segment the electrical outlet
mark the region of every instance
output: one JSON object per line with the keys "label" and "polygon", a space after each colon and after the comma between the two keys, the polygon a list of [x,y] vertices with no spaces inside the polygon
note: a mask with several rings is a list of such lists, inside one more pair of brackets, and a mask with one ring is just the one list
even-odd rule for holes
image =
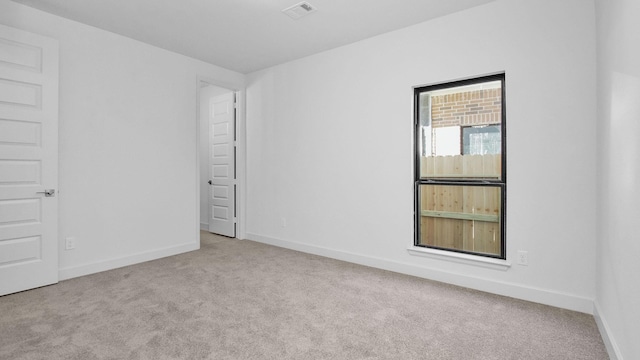
{"label": "electrical outlet", "polygon": [[526,251],[518,251],[517,256],[517,263],[520,265],[528,266],[528,252]]}
{"label": "electrical outlet", "polygon": [[75,237],[67,237],[65,240],[65,250],[70,250],[75,249],[76,240]]}
{"label": "electrical outlet", "polygon": [[287,226],[286,219],[287,218],[283,217],[281,219],[281,225],[282,227],[286,227]]}

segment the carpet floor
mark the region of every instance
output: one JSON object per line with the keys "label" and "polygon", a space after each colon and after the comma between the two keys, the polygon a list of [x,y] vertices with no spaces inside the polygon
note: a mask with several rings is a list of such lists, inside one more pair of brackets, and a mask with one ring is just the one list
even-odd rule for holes
{"label": "carpet floor", "polygon": [[201,250],[64,281],[55,285],[0,297],[0,359],[302,359],[518,359],[609,359],[592,315],[585,314],[514,299],[247,241],[238,241],[202,232]]}

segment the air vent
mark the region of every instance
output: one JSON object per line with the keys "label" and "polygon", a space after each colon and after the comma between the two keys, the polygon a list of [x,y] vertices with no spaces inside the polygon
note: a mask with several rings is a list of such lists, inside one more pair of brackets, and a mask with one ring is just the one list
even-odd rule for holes
{"label": "air vent", "polygon": [[307,2],[301,2],[290,7],[281,11],[293,19],[296,20],[301,18],[318,10],[313,6]]}

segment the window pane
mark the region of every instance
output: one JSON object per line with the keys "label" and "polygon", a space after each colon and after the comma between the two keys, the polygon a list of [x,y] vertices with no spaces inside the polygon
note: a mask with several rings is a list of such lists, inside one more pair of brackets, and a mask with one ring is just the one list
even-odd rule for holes
{"label": "window pane", "polygon": [[498,186],[437,185],[419,185],[419,233],[417,245],[500,256],[501,252],[501,196],[502,188]]}
{"label": "window pane", "polygon": [[497,154],[501,154],[501,129],[500,125],[489,125],[485,126],[464,127],[462,130],[463,144],[463,155],[476,155]]}
{"label": "window pane", "polygon": [[502,96],[501,81],[490,81],[474,84],[421,92],[419,96],[419,132],[420,178],[440,178],[463,179],[468,178],[501,179],[502,133]]}
{"label": "window pane", "polygon": [[420,156],[426,156],[431,154],[431,128],[430,124],[431,118],[431,108],[429,94],[428,92],[423,92],[419,97],[419,127],[420,131],[419,138],[419,149],[418,149]]}

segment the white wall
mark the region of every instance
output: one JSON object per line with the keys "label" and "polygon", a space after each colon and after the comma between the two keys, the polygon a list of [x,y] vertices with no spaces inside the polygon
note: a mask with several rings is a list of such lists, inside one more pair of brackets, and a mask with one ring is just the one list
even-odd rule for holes
{"label": "white wall", "polygon": [[[595,19],[593,2],[578,0],[554,1],[502,0],[248,75],[247,96],[247,236],[251,239],[370,265],[590,313],[595,295],[595,208],[596,194]],[[506,70],[508,171],[507,256],[514,264],[505,271],[434,258],[417,257],[406,252],[413,239],[413,208],[412,87],[497,72]],[[518,266],[513,260],[518,249],[529,251],[529,266]]]}
{"label": "white wall", "polygon": [[[107,32],[54,16],[8,1],[1,1],[0,6],[0,23],[57,39],[60,45],[59,206],[60,274],[62,279],[199,248],[197,212],[199,201],[197,194],[197,80],[198,74],[242,88],[245,76]],[[64,252],[62,244],[66,236],[76,236],[76,249]]]}
{"label": "white wall", "polygon": [[597,287],[596,308],[606,340],[610,341],[609,345],[619,359],[640,359],[640,282],[638,278],[640,271],[640,238],[638,224],[640,217],[640,145],[638,141],[640,132],[640,35],[640,3],[636,0],[596,0],[598,39],[598,168],[599,172],[598,197]]}

